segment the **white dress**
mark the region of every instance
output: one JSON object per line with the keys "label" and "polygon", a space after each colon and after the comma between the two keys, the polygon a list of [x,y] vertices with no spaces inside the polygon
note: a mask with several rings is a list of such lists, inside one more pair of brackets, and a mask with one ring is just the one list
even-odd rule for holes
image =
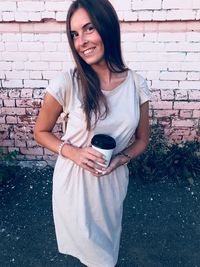
{"label": "white dress", "polygon": [[[71,255],[77,258],[85,265],[95,267],[114,267],[117,261],[120,241],[123,206],[123,202],[126,195],[129,178],[128,167],[125,165],[119,167],[109,175],[103,176],[99,178],[95,177],[90,173],[77,165],[70,160],[59,156],[56,163],[53,178],[53,212],[58,248],[61,253]],[[106,96],[110,110],[107,118],[98,122],[94,130],[87,132],[85,118],[79,97],[77,82],[74,84],[70,94],[69,113],[69,117],[66,132],[62,139],[70,141],[74,146],[85,147],[90,145],[90,141],[94,134],[101,133],[108,134],[115,138],[117,144],[114,155],[126,147],[133,136],[139,121],[140,113],[139,105],[150,99],[150,94],[145,79],[139,75],[140,93],[135,89],[134,80],[131,69],[129,69],[127,77],[120,85],[111,91],[102,91]],[[46,90],[63,106],[65,94],[68,87],[66,75],[63,73],[52,80]]]}

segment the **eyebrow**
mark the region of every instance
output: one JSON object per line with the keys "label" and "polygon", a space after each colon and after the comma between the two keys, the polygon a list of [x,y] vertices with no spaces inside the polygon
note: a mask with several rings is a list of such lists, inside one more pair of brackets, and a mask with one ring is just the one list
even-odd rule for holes
{"label": "eyebrow", "polygon": [[[85,24],[82,26],[82,29],[85,29],[88,25],[92,24],[93,26],[92,22],[89,22]],[[71,33],[76,32],[76,31],[71,30]]]}

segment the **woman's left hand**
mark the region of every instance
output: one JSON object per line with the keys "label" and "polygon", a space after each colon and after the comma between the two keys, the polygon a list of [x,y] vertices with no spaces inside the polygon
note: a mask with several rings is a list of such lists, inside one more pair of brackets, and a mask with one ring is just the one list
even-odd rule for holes
{"label": "woman's left hand", "polygon": [[116,155],[118,156],[113,157],[108,167],[103,173],[103,175],[107,175],[109,174],[117,168],[125,164],[126,163],[126,159],[125,157],[121,155]]}

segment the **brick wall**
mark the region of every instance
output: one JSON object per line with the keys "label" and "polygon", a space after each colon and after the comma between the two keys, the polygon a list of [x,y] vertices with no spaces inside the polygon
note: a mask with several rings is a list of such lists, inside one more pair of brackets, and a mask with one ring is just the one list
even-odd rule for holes
{"label": "brick wall", "polygon": [[[128,66],[145,76],[152,90],[153,98],[151,105],[151,112],[152,122],[159,122],[165,125],[165,130],[170,140],[177,142],[197,139],[199,135],[200,99],[200,0],[194,0],[142,0],[112,0],[120,19],[122,34],[122,45],[124,58]],[[0,146],[9,151],[17,150],[21,152],[20,159],[43,159],[48,160],[56,158],[52,153],[42,148],[35,143],[32,136],[34,124],[43,97],[44,89],[48,84],[49,80],[72,64],[71,56],[65,34],[65,19],[67,9],[71,1],[22,1],[0,1],[0,77],[1,81],[0,98]],[[54,130],[57,134],[61,128],[58,124]]]}

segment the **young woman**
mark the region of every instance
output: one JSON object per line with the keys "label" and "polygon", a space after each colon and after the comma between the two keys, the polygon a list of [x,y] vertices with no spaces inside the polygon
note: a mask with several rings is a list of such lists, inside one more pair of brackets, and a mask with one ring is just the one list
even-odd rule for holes
{"label": "young woman", "polygon": [[[59,252],[77,257],[84,264],[91,267],[114,267],[117,261],[119,249],[123,204],[127,191],[129,175],[127,165],[129,161],[142,153],[147,148],[149,135],[148,104],[150,96],[145,80],[141,76],[137,75],[139,83],[139,90],[135,85],[133,71],[125,66],[122,59],[120,43],[120,29],[118,19],[115,11],[108,0],[75,0],[70,6],[67,18],[67,36],[72,51],[76,66],[73,72],[63,73],[50,82],[45,95],[44,102],[37,120],[34,133],[36,141],[46,148],[59,154],[54,171],[53,182],[53,212]],[[110,135],[115,139],[117,145],[108,169],[100,168],[98,163],[106,164],[102,154],[93,149],[90,144],[91,138],[98,133]],[[67,129],[61,141],[51,132],[62,110],[68,95],[69,110]],[[135,136],[133,143],[129,141]],[[102,170],[97,173],[97,168]]]}

